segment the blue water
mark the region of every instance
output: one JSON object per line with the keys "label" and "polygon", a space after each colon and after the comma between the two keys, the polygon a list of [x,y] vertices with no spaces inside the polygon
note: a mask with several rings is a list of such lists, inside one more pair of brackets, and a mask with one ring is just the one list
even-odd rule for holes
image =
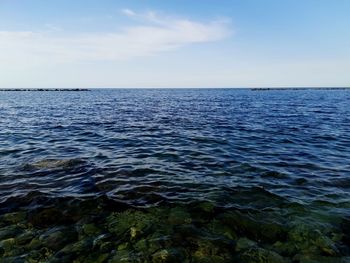
{"label": "blue water", "polygon": [[103,89],[80,92],[0,92],[0,208],[4,211],[22,207],[38,207],[38,199],[53,200],[60,198],[86,200],[102,196],[135,207],[146,208],[159,206],[163,204],[188,204],[194,201],[210,201],[221,207],[253,210],[272,209],[296,205],[306,209],[305,216],[316,210],[318,221],[332,215],[341,220],[350,216],[350,90],[280,90],[258,91],[238,89],[133,89],[110,90]]}
{"label": "blue water", "polygon": [[[143,89],[139,90],[93,90],[89,92],[2,92],[0,99],[0,173],[0,201],[4,201],[10,196],[26,194],[31,191],[38,191],[52,195],[82,196],[101,193],[138,204],[146,204],[148,195],[155,195],[172,200],[185,200],[193,198],[213,198],[225,188],[248,187],[261,187],[270,192],[300,202],[312,202],[316,201],[343,202],[350,200],[350,92],[346,90],[260,91],[222,89],[218,90]],[[59,170],[44,174],[39,168],[27,172],[23,166],[50,159],[55,160],[77,159],[85,162],[69,175]],[[127,196],[132,189],[134,196]],[[96,187],[91,190],[92,183]]]}

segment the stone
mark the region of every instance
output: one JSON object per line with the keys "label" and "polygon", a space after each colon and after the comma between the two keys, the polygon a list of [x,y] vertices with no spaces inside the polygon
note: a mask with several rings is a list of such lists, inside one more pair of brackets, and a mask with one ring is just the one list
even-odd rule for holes
{"label": "stone", "polygon": [[237,236],[236,232],[230,227],[229,227],[218,220],[214,219],[214,221],[213,219],[209,225],[209,228],[213,234],[221,235],[232,240],[237,240],[238,237]]}
{"label": "stone", "polygon": [[75,242],[77,239],[77,233],[71,229],[66,227],[57,227],[55,228],[49,229],[48,231],[41,235],[40,235],[39,239],[43,244],[44,242],[45,246],[55,251],[57,251],[61,249],[68,244],[71,243]]}
{"label": "stone", "polygon": [[169,214],[168,219],[169,224],[174,225],[186,224],[190,224],[192,221],[191,215],[186,211],[183,209],[179,207],[177,207],[172,209],[171,209]]}
{"label": "stone", "polygon": [[318,254],[320,253],[331,256],[335,256],[340,254],[334,242],[319,230],[310,225],[303,224],[299,224],[294,226],[288,234],[288,241],[296,247],[296,251],[302,251],[307,252],[313,254]]}
{"label": "stone", "polygon": [[83,233],[86,235],[90,236],[94,235],[98,235],[101,231],[95,224],[91,223],[92,224],[84,224],[82,227]]}
{"label": "stone", "polygon": [[2,220],[8,223],[15,224],[19,223],[25,220],[26,216],[26,213],[24,212],[12,212],[14,213],[9,213],[5,214],[1,217],[1,221]]}
{"label": "stone", "polygon": [[42,242],[38,239],[40,238],[35,237],[37,238],[33,238],[30,242],[26,247],[28,250],[35,250],[41,247],[42,246]]}
{"label": "stone", "polygon": [[64,217],[63,213],[59,210],[55,208],[48,208],[33,214],[29,216],[29,223],[38,228],[46,228],[53,225],[62,223],[64,221]]}
{"label": "stone", "polygon": [[285,263],[290,262],[281,256],[275,252],[256,247],[252,247],[242,252],[239,257],[240,260],[245,263]]}
{"label": "stone", "polygon": [[329,257],[318,255],[304,255],[298,254],[293,258],[293,262],[304,263],[349,263],[350,261],[350,257]]}
{"label": "stone", "polygon": [[1,247],[6,254],[8,252],[15,247],[15,243],[16,243],[14,238],[11,238],[3,240],[0,242],[0,249]]}
{"label": "stone", "polygon": [[153,217],[152,214],[135,210],[128,210],[121,213],[114,213],[107,218],[108,230],[119,238],[125,238],[134,239],[144,235],[149,234],[152,229],[158,222],[157,218]]}
{"label": "stone", "polygon": [[227,212],[220,215],[217,218],[221,223],[228,226],[234,230],[238,235],[248,237],[248,238],[259,242],[262,241],[270,243],[273,243],[280,240],[285,240],[287,235],[287,231],[286,227],[282,224],[275,222],[275,219],[271,220],[264,218],[261,214],[259,217],[255,215],[253,216],[249,214],[244,214],[238,211],[232,212]]}
{"label": "stone", "polygon": [[101,244],[99,249],[101,253],[110,252],[112,249],[113,251],[114,246],[112,242],[106,242]]}
{"label": "stone", "polygon": [[257,243],[256,242],[251,240],[247,238],[239,238],[237,241],[236,247],[236,251],[238,252],[252,247],[256,247],[257,245]]}
{"label": "stone", "polygon": [[8,238],[15,237],[23,232],[24,231],[20,228],[14,225],[11,225],[0,229],[0,240],[6,239]]}
{"label": "stone", "polygon": [[130,263],[134,262],[132,253],[131,253],[127,250],[120,250],[122,251],[118,251],[114,257],[108,262],[110,263]]}
{"label": "stone", "polygon": [[75,254],[84,253],[92,248],[93,244],[93,241],[90,239],[83,239],[73,243],[71,243],[67,245],[62,249],[58,252],[61,254]]}
{"label": "stone", "polygon": [[16,237],[16,244],[19,245],[24,245],[29,243],[35,236],[35,232],[30,230],[27,230],[27,231],[21,234]]}
{"label": "stone", "polygon": [[163,249],[157,252],[152,255],[152,262],[155,263],[180,263],[184,262],[185,258],[185,252],[181,249],[172,248],[170,249]]}

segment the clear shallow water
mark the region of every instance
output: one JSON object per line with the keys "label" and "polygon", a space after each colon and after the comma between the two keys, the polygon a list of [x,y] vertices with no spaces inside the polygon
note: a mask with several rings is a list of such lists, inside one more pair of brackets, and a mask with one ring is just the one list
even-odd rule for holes
{"label": "clear shallow water", "polygon": [[[194,204],[210,203],[216,208],[207,216],[209,221],[223,213],[242,213],[258,224],[263,221],[278,222],[288,231],[301,222],[307,222],[308,230],[318,227],[322,237],[328,237],[337,252],[332,253],[323,249],[307,249],[301,244],[290,253],[269,247],[279,242],[297,243],[287,232],[287,237],[270,240],[252,226],[240,226],[240,231],[231,226],[238,236],[230,238],[235,242],[247,237],[258,243],[261,249],[268,249],[298,263],[298,256],[305,255],[343,258],[348,255],[350,199],[350,90],[290,90],[286,91],[214,90],[175,89],[171,90],[95,90],[83,92],[0,92],[0,208],[3,214],[19,210],[36,214],[53,207],[62,211],[80,210],[77,203],[94,201],[94,207],[103,204],[102,212],[120,210],[119,206],[147,211],[172,207],[191,211]],[[44,223],[46,229],[63,224],[47,219],[50,223]],[[231,257],[241,257],[242,253],[235,247]],[[196,257],[186,250],[189,258],[195,263]],[[193,211],[190,217],[194,218],[201,212]],[[202,230],[207,229],[207,225],[195,226]],[[102,224],[108,225],[107,214]],[[57,256],[55,249],[51,249],[51,254]],[[338,239],[331,239],[335,234],[339,235]],[[130,249],[129,253],[140,253]],[[25,222],[30,222],[26,215]],[[107,254],[115,256],[111,251]]]}

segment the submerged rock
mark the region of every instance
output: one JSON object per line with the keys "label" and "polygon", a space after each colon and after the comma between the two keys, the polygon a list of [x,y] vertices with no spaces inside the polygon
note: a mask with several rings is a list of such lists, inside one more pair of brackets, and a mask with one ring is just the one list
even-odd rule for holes
{"label": "submerged rock", "polygon": [[26,247],[28,250],[35,250],[43,246],[42,242],[40,241],[38,237],[36,237],[32,239]]}
{"label": "submerged rock", "polygon": [[82,239],[84,240],[80,240],[74,243],[71,243],[65,246],[59,253],[68,253],[66,254],[75,253],[84,253],[92,248],[93,244],[93,240],[89,239]]}
{"label": "submerged rock", "polygon": [[31,230],[27,230],[27,231],[23,233],[16,237],[16,244],[21,246],[24,245],[28,244],[36,235],[36,233],[35,232]]}
{"label": "submerged rock", "polygon": [[111,242],[105,242],[101,244],[99,248],[99,251],[103,253],[105,252],[109,252],[115,248],[113,243]]}
{"label": "submerged rock", "polygon": [[295,252],[300,252],[302,251],[313,254],[318,254],[320,253],[331,256],[339,255],[339,252],[334,242],[319,230],[314,228],[312,225],[298,224],[289,232],[288,236],[288,240],[291,245],[295,247]]}
{"label": "submerged rock", "polygon": [[136,260],[139,258],[136,256],[131,252],[127,250],[122,250],[115,253],[117,254],[108,262],[111,263],[126,263],[143,262],[140,260]]}
{"label": "submerged rock", "polygon": [[224,224],[222,224],[222,222],[216,219],[214,219],[208,226],[212,233],[225,236],[225,237],[233,240],[237,240],[238,236],[237,234],[232,227],[230,227]]}
{"label": "submerged rock", "polygon": [[19,227],[15,225],[11,225],[0,229],[0,240],[6,239],[9,238],[15,237],[23,232],[23,230]]}
{"label": "submerged rock", "polygon": [[[177,262],[195,263],[206,262],[221,263],[219,262],[266,263],[291,262],[295,263],[330,262],[346,262],[347,258],[341,256],[350,254],[347,245],[347,225],[343,226],[337,230],[336,226],[307,223],[294,223],[287,226],[282,222],[275,223],[280,217],[273,217],[273,212],[264,212],[233,210],[226,212],[220,207],[214,208],[209,205],[201,209],[197,204],[191,211],[184,206],[175,207],[155,208],[144,210],[130,209],[120,212],[112,212],[95,213],[90,204],[85,209],[78,211],[79,215],[68,221],[66,215],[68,210],[57,206],[30,213],[28,217],[22,213],[9,213],[1,217],[1,221],[7,226],[0,228],[0,263],[6,258],[20,258],[27,262],[122,262],[152,262],[156,263]],[[76,202],[73,207],[79,207]],[[205,218],[199,220],[200,216]]]}
{"label": "submerged rock", "polygon": [[155,263],[181,263],[185,262],[186,254],[185,256],[185,251],[182,249],[170,248],[172,249],[163,249],[155,253],[152,257],[152,262]]}
{"label": "submerged rock", "polygon": [[293,259],[294,262],[303,263],[349,263],[350,261],[350,257],[329,257],[318,255],[305,255],[297,254]]}
{"label": "submerged rock", "polygon": [[279,223],[275,222],[275,220],[268,220],[268,218],[261,218],[261,216],[253,216],[249,214],[244,214],[238,211],[237,211],[220,214],[217,218],[223,224],[228,226],[231,228],[241,236],[245,236],[256,241],[263,241],[272,243],[281,240],[285,240],[287,235],[287,231],[286,227]]}
{"label": "submerged rock", "polygon": [[1,263],[26,263],[26,260],[23,258],[22,258],[15,256],[9,256],[11,257],[7,257],[1,258]]}
{"label": "submerged rock", "polygon": [[13,238],[10,238],[0,241],[0,248],[4,251],[5,255],[7,253],[15,247],[16,243],[15,239]]}
{"label": "submerged rock", "polygon": [[185,210],[179,207],[171,209],[169,214],[168,219],[169,224],[174,225],[186,224],[190,224],[192,221],[190,213],[189,213]]}
{"label": "submerged rock", "polygon": [[250,249],[245,250],[240,254],[239,258],[241,262],[248,263],[286,263],[290,262],[290,261],[283,258],[283,257],[276,253],[262,248],[254,247],[248,248]]}
{"label": "submerged rock", "polygon": [[31,224],[35,227],[42,228],[46,228],[53,225],[63,223],[65,220],[63,213],[59,210],[55,208],[47,208],[39,212],[31,214],[28,219],[30,224]]}
{"label": "submerged rock", "polygon": [[209,201],[205,202],[201,202],[195,206],[195,209],[198,209],[206,213],[210,214],[214,213],[215,208],[215,204],[211,202],[207,202]]}
{"label": "submerged rock", "polygon": [[107,253],[102,254],[98,253],[93,253],[95,254],[90,254],[79,257],[74,261],[76,262],[93,263],[102,263],[107,262],[108,259],[110,255]]}
{"label": "submerged rock", "polygon": [[92,223],[90,224],[84,224],[82,227],[83,233],[88,236],[97,235],[100,233],[101,233],[101,229],[96,226],[96,225]]}
{"label": "submerged rock", "polygon": [[129,210],[119,213],[114,213],[110,215],[107,219],[108,229],[111,233],[113,233],[119,238],[127,237],[130,239],[134,239],[146,234],[150,233],[151,230],[158,222],[157,218],[153,217],[152,214],[134,210]]}
{"label": "submerged rock", "polygon": [[257,243],[256,242],[251,240],[247,238],[239,238],[236,244],[236,251],[238,251],[238,252],[249,248],[256,247],[257,247]]}
{"label": "submerged rock", "polygon": [[39,240],[47,247],[52,250],[57,251],[64,247],[64,246],[77,240],[77,233],[72,229],[65,227],[58,227],[51,229],[46,232],[39,237]]}
{"label": "submerged rock", "polygon": [[24,165],[23,168],[26,170],[48,169],[55,169],[59,168],[64,169],[69,169],[74,167],[78,165],[81,165],[85,163],[83,160],[77,159],[68,159],[64,160],[54,159],[45,159],[33,163]]}
{"label": "submerged rock", "polygon": [[0,221],[3,221],[7,223],[16,224],[22,222],[26,219],[26,215],[27,216],[25,212],[15,212],[11,213],[8,213],[1,216]]}
{"label": "submerged rock", "polygon": [[50,262],[49,259],[51,259],[52,255],[52,251],[44,247],[39,250],[33,250],[28,253],[25,258],[26,259],[25,262],[35,263],[40,262]]}

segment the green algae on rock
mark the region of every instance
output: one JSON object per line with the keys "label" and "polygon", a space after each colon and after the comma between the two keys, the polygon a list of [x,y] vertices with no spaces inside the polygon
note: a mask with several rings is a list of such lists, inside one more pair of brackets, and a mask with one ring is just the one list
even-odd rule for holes
{"label": "green algae on rock", "polygon": [[[100,211],[91,203],[87,202],[85,208],[71,216],[67,209],[51,208],[19,213],[14,212],[3,214],[0,218],[0,262],[77,262],[108,262],[140,262],[163,263],[170,262],[200,263],[213,262],[270,263],[347,262],[350,250],[347,245],[346,220],[339,225],[308,223],[307,218],[300,209],[288,207],[280,210],[254,211],[221,208],[203,202],[189,206],[181,205],[160,206],[147,209],[130,208],[116,211]],[[48,217],[59,214],[64,215],[65,219]],[[288,221],[281,216],[289,213]]]}

